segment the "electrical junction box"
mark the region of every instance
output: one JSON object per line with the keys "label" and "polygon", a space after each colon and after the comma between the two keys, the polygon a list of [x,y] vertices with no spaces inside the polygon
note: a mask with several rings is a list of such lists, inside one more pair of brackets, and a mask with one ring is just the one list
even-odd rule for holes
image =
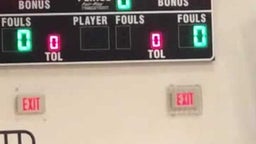
{"label": "electrical junction box", "polygon": [[212,0],[1,0],[0,11],[0,65],[55,64],[106,63],[110,63],[117,62],[121,63],[126,62],[166,62],[189,61],[210,61],[214,59],[213,35]]}

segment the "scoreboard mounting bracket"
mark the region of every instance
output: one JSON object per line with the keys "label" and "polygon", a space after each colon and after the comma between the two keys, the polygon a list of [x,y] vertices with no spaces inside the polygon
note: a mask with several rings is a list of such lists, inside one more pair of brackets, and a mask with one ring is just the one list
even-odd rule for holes
{"label": "scoreboard mounting bracket", "polygon": [[30,65],[53,64],[81,64],[104,63],[162,62],[203,61],[214,61],[213,20],[212,0],[64,0],[2,0],[0,7],[0,65]]}

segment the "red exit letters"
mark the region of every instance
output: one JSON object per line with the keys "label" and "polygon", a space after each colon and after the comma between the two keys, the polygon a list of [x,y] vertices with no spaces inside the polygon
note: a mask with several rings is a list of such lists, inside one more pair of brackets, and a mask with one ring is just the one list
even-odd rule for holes
{"label": "red exit letters", "polygon": [[17,103],[16,109],[17,107],[17,114],[43,114],[45,111],[45,96],[43,95],[19,95],[16,100],[17,100],[16,105]]}
{"label": "red exit letters", "polygon": [[39,111],[40,109],[40,97],[25,97],[23,98],[22,99],[22,105],[23,111]]}
{"label": "red exit letters", "polygon": [[194,93],[192,92],[179,92],[177,93],[176,94],[176,105],[179,106],[194,106]]}

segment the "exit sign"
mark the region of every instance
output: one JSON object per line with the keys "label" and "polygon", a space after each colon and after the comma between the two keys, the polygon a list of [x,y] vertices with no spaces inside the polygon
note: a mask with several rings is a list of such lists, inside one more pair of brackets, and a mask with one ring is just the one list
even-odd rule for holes
{"label": "exit sign", "polygon": [[45,112],[45,97],[41,95],[19,95],[16,100],[16,106],[18,115],[19,114],[41,114]]}
{"label": "exit sign", "polygon": [[169,108],[172,115],[176,115],[193,114],[199,115],[202,111],[202,93],[201,86],[199,85],[179,85],[177,86],[171,85],[168,90],[169,98]]}
{"label": "exit sign", "polygon": [[193,107],[195,103],[194,102],[194,95],[196,95],[192,92],[180,92],[176,93],[176,106],[179,107]]}

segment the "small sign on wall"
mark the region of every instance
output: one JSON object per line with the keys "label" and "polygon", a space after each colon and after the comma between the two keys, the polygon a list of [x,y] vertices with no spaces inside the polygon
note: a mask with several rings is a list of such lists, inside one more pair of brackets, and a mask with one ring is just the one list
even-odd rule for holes
{"label": "small sign on wall", "polygon": [[171,115],[200,115],[202,112],[202,93],[201,86],[199,85],[181,85],[177,86],[171,85],[168,89],[169,104],[169,108]]}
{"label": "small sign on wall", "polygon": [[18,114],[43,114],[45,111],[45,96],[41,95],[19,95],[18,97],[17,95],[16,102],[16,106],[17,110],[16,110]]}

